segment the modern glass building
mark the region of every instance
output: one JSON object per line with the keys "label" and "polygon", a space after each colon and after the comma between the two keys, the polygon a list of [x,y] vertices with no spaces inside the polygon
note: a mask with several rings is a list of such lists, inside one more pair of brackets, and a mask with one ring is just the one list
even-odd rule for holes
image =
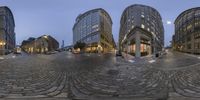
{"label": "modern glass building", "polygon": [[158,53],[163,50],[164,44],[164,30],[161,16],[157,10],[151,7],[145,5],[135,4],[136,5],[132,5],[126,8],[122,14],[120,23],[119,42],[119,50],[122,52],[124,52],[132,55],[136,57],[139,57],[154,54]]}
{"label": "modern glass building", "polygon": [[112,33],[112,22],[111,18],[107,12],[103,9],[101,8],[97,8],[99,9],[95,9],[85,12],[84,14],[80,14],[76,19],[75,26],[74,24],[73,31],[73,44],[75,44],[78,42],[83,42],[87,45],[85,49],[86,52],[108,52],[113,50],[115,46],[115,44]]}
{"label": "modern glass building", "polygon": [[185,11],[180,14],[175,21],[175,34],[173,40],[173,48],[178,51],[185,52],[189,53],[200,54],[200,7],[196,7],[198,8],[192,8]]}
{"label": "modern glass building", "polygon": [[15,48],[15,37],[16,39],[14,30],[15,26],[14,19],[13,15],[11,11],[8,7],[4,6],[0,7],[0,55],[3,55],[7,53]]}

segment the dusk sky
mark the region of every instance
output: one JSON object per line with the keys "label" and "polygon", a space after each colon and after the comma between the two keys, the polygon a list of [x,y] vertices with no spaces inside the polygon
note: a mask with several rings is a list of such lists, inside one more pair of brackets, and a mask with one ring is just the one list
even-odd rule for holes
{"label": "dusk sky", "polygon": [[11,9],[14,16],[15,22],[16,27],[15,28],[17,44],[21,44],[22,41],[30,37],[38,37],[45,34],[50,35],[54,37],[61,43],[62,40],[64,40],[66,45],[72,44],[72,37],[73,35],[72,28],[75,22],[76,17],[80,14],[92,9],[98,8],[102,8],[106,10],[110,15],[112,19],[113,23],[113,33],[116,43],[118,40],[118,36],[119,32],[120,22],[121,15],[124,9],[129,6],[135,4],[142,4],[150,6],[158,10],[162,17],[165,30],[165,45],[169,45],[169,41],[171,41],[172,34],[174,34],[174,21],[179,14],[187,9],[200,6],[200,0],[0,0],[0,6],[7,6]]}

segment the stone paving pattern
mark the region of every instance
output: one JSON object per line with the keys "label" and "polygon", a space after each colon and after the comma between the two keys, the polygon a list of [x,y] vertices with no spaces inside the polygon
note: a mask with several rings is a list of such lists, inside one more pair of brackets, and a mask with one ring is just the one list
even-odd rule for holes
{"label": "stone paving pattern", "polygon": [[149,63],[150,58],[135,59],[134,63],[129,62],[120,57],[116,57],[111,54],[82,54],[80,55],[76,54],[72,54],[68,52],[62,52],[57,54],[47,55],[31,55],[17,56],[15,58],[0,60],[0,97],[4,100],[66,100],[70,99],[75,100],[199,100],[200,98],[200,60],[196,57],[187,55],[182,53],[174,52],[170,52],[162,57],[158,58],[155,63]]}

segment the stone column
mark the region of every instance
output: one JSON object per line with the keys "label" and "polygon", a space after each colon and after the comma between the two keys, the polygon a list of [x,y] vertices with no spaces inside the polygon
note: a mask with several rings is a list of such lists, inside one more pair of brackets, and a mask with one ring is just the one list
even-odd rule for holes
{"label": "stone column", "polygon": [[136,49],[135,53],[135,57],[141,57],[140,46],[141,45],[140,34],[139,32],[136,32],[135,41]]}
{"label": "stone column", "polygon": [[148,52],[149,54],[147,55],[151,55],[152,53],[152,46],[151,48],[152,44],[151,39],[150,41],[150,45],[148,45],[148,50],[149,48]]}

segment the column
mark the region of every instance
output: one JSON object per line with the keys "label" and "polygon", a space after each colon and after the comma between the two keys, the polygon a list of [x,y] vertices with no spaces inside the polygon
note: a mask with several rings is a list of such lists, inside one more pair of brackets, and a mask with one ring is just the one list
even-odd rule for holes
{"label": "column", "polygon": [[136,32],[135,41],[136,46],[135,57],[141,57],[140,47],[141,43],[140,38],[140,33],[138,32]]}
{"label": "column", "polygon": [[150,56],[152,53],[152,39],[150,39],[150,43],[148,52]]}

